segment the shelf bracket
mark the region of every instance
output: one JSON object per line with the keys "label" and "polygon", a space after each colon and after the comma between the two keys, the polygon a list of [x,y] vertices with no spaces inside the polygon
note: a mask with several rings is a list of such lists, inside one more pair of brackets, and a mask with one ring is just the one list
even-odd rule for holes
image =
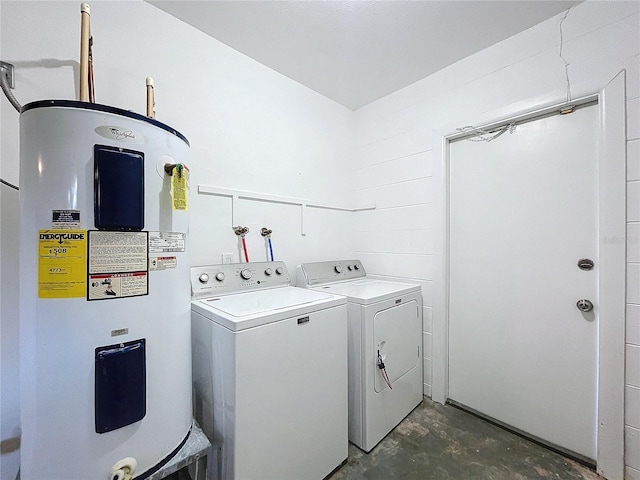
{"label": "shelf bracket", "polygon": [[305,216],[307,208],[312,208],[339,211],[354,212],[377,209],[375,205],[368,206],[357,208],[351,208],[312,202],[308,200],[251,192],[231,190],[199,184],[198,187],[198,193],[200,194],[217,196],[231,199],[231,226],[233,229],[236,225],[237,201],[240,199],[296,206],[300,207],[301,236],[306,236],[305,221]]}

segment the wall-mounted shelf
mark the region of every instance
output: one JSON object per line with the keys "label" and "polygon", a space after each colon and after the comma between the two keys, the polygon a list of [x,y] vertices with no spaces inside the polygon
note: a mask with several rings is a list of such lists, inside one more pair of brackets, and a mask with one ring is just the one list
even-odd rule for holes
{"label": "wall-mounted shelf", "polygon": [[231,228],[236,225],[237,200],[242,199],[269,203],[291,205],[300,207],[301,223],[301,235],[306,235],[305,228],[305,214],[307,208],[311,208],[340,211],[353,212],[369,210],[373,210],[377,207],[375,205],[355,208],[326,204],[309,200],[303,199],[236,190],[227,189],[198,184],[198,194],[211,195],[221,197],[230,198],[232,202],[231,223]]}

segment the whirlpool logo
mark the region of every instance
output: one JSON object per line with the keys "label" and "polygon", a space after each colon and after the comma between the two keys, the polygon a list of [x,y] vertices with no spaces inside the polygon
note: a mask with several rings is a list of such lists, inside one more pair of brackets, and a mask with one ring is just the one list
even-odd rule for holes
{"label": "whirlpool logo", "polygon": [[146,143],[146,139],[141,135],[136,133],[130,129],[114,126],[103,125],[95,128],[95,132],[99,135],[105,138],[135,144],[142,144]]}

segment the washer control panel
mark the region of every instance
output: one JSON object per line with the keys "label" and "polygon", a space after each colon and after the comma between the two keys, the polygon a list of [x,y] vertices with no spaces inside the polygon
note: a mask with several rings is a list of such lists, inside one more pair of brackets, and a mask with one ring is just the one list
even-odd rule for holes
{"label": "washer control panel", "polygon": [[296,285],[300,286],[307,285],[313,285],[331,282],[350,280],[365,277],[366,273],[362,263],[358,260],[342,260],[336,261],[305,263],[298,266],[297,271]]}
{"label": "washer control panel", "polygon": [[284,262],[278,261],[276,262],[256,262],[199,266],[191,267],[191,291],[192,299],[196,299],[229,293],[280,286],[290,285],[291,281],[290,275]]}

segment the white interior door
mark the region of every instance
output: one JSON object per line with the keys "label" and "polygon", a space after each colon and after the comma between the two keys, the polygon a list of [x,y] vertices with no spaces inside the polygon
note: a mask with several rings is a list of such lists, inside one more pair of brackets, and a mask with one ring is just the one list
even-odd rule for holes
{"label": "white interior door", "polygon": [[[598,108],[590,105],[567,115],[555,115],[518,125],[513,135],[506,133],[491,142],[455,141],[450,144],[450,235],[449,398],[455,401],[540,439],[590,459],[596,459],[597,301],[598,261],[597,224],[597,158]],[[594,311],[585,314],[575,306],[579,299],[587,299],[594,303]],[[581,271],[576,264],[583,258],[593,259],[596,267],[590,271]]]}

